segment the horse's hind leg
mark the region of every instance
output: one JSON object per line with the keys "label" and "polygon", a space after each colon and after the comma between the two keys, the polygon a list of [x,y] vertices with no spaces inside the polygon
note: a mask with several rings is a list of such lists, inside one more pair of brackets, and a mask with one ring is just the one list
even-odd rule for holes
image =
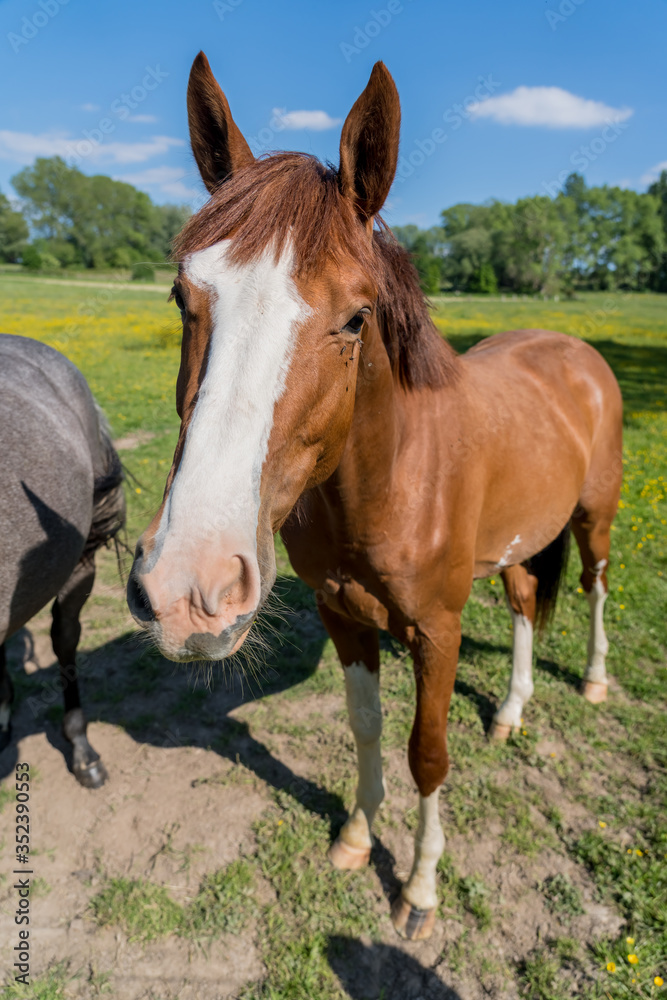
{"label": "horse's hind leg", "polygon": [[63,732],[73,747],[73,772],[79,783],[88,788],[97,788],[104,784],[108,775],[100,757],[87,740],[87,723],[81,707],[75,660],[81,629],[79,618],[81,610],[92,590],[95,576],[93,559],[80,562],[67,583],[58,595],[52,609],[53,618],[51,632],[52,644],[60,665],[60,671],[64,697],[64,707]]}
{"label": "horse's hind leg", "polygon": [[510,733],[521,728],[523,708],[533,692],[532,668],[533,658],[533,636],[536,608],[537,577],[533,575],[521,564],[504,569],[501,573],[513,622],[513,636],[512,669],[507,696],[496,713],[489,731],[491,737],[499,739],[507,739]]}
{"label": "horse's hind leg", "polygon": [[377,629],[359,625],[322,606],[319,613],[335,645],[343,666],[349,719],[356,743],[359,776],[355,807],[329,851],[329,858],[336,868],[346,870],[361,868],[369,861],[372,846],[371,829],[374,816],[384,797],[380,740],[381,736],[382,720],[379,690],[379,642]]}
{"label": "horse's hind leg", "polygon": [[6,664],[6,655],[4,643],[0,647],[0,753],[5,747],[9,745],[11,738],[11,712],[14,695],[13,686]]}
{"label": "horse's hind leg", "polygon": [[607,570],[610,548],[610,527],[615,511],[615,502],[612,509],[586,510],[581,504],[573,515],[572,528],[580,551],[583,567],[580,580],[590,605],[590,623],[588,645],[588,659],[581,690],[586,699],[594,704],[606,701],[607,693],[606,655],[609,648],[603,622],[603,613],[608,591]]}

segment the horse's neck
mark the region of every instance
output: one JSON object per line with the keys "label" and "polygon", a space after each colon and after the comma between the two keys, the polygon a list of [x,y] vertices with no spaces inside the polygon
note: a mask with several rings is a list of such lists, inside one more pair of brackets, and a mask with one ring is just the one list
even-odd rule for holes
{"label": "horse's neck", "polygon": [[344,452],[337,469],[324,486],[325,493],[330,489],[336,491],[336,505],[344,511],[346,507],[355,512],[355,520],[363,507],[377,510],[377,503],[386,494],[396,456],[402,416],[401,403],[402,393],[397,388],[389,360],[378,329],[374,327],[369,333],[360,352],[354,414]]}

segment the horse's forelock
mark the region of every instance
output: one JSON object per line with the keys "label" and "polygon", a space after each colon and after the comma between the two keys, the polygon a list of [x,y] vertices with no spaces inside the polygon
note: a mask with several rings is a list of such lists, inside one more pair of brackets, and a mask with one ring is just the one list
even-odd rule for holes
{"label": "horse's forelock", "polygon": [[397,242],[380,218],[373,240],[369,240],[350,200],[342,194],[338,172],[309,154],[280,152],[253,162],[222,183],[202,209],[190,218],[174,243],[173,259],[180,261],[233,236],[229,260],[236,264],[251,263],[272,246],[277,261],[289,240],[296,275],[306,279],[328,263],[338,265],[352,259],[373,280],[379,291],[379,311],[381,331],[396,379],[407,388],[435,387],[452,379],[455,368],[455,354],[433,327],[410,255]]}

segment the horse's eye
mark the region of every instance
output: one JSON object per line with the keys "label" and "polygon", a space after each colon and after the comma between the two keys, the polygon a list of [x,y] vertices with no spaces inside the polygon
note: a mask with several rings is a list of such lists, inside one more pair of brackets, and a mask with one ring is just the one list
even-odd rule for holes
{"label": "horse's eye", "polygon": [[343,327],[343,330],[348,333],[357,334],[361,331],[366,315],[365,311],[360,311],[352,317],[350,321]]}
{"label": "horse's eye", "polygon": [[172,296],[180,312],[183,313],[185,312],[185,304],[181,294],[176,288],[172,288]]}

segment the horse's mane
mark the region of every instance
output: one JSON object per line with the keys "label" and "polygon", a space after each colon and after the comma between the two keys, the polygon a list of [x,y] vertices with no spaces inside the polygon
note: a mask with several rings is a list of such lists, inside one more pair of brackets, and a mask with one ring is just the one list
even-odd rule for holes
{"label": "horse's mane", "polygon": [[173,257],[176,261],[233,236],[232,262],[243,264],[255,259],[272,244],[277,259],[289,238],[292,242],[296,275],[315,273],[326,262],[340,263],[350,256],[377,285],[380,329],[395,377],[405,388],[438,388],[454,378],[456,354],[435,329],[410,256],[380,219],[372,241],[361,239],[353,206],[341,193],[338,172],[307,153],[278,153],[253,162],[220,185],[200,211],[191,217],[174,243]]}
{"label": "horse's mane", "polygon": [[126,507],[123,489],[124,475],[122,464],[112,442],[111,430],[106,416],[97,402],[93,399],[98,423],[98,437],[102,468],[94,481],[93,513],[90,531],[84,550],[84,557],[89,558],[93,556],[97,549],[114,539],[125,526]]}

